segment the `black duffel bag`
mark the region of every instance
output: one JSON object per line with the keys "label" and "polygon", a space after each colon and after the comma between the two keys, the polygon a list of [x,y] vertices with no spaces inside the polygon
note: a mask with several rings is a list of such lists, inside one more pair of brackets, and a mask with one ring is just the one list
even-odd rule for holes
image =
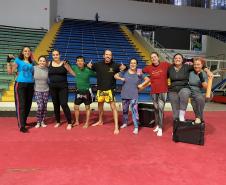
{"label": "black duffel bag", "polygon": [[197,124],[193,124],[193,121],[191,120],[186,120],[185,122],[181,122],[177,120],[175,120],[173,126],[173,141],[177,142],[192,143],[190,144],[204,145],[204,139],[205,127],[205,123]]}
{"label": "black duffel bag", "polygon": [[154,127],[155,125],[155,121],[154,108],[153,104],[142,103],[138,103],[138,107],[139,119],[139,126],[144,127]]}

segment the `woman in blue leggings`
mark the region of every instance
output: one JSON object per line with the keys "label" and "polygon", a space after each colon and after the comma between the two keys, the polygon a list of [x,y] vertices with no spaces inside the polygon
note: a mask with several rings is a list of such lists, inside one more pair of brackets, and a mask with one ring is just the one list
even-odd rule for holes
{"label": "woman in blue leggings", "polygon": [[[122,89],[121,94],[123,110],[123,125],[119,128],[123,128],[127,127],[128,122],[128,118],[129,106],[130,106],[132,113],[132,117],[134,125],[134,129],[133,132],[134,134],[138,134],[138,124],[139,120],[138,109],[138,92],[139,88],[141,88],[150,81],[148,77],[143,77],[143,75],[141,74],[137,74],[137,64],[138,64],[136,59],[131,59],[130,62],[130,66],[128,70],[127,71],[118,73],[115,75],[115,79],[123,81]],[[143,79],[144,81],[145,82],[141,83]]]}

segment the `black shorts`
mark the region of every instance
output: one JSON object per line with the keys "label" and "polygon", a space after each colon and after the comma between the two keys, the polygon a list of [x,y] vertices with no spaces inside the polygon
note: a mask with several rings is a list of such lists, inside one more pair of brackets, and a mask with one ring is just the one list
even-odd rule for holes
{"label": "black shorts", "polygon": [[90,91],[89,90],[85,91],[80,91],[78,89],[75,93],[75,98],[74,103],[75,105],[79,105],[83,103],[86,105],[90,105],[93,101],[93,98]]}

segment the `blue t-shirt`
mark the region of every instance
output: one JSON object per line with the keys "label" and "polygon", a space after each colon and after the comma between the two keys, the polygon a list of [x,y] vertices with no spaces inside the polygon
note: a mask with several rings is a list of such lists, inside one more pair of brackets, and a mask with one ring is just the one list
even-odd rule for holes
{"label": "blue t-shirt", "polygon": [[134,74],[130,74],[129,71],[125,71],[127,72],[120,72],[119,75],[120,77],[125,78],[125,80],[122,85],[121,96],[122,99],[138,99],[138,85],[143,82],[141,81],[145,78],[144,77],[143,75],[139,75],[139,77],[136,73]]}
{"label": "blue t-shirt", "polygon": [[24,61],[18,58],[16,58],[15,60],[15,64],[16,63],[18,67],[17,68],[18,76],[17,74],[16,82],[34,83],[33,73],[34,69],[33,67],[33,63],[31,63],[31,64]]}

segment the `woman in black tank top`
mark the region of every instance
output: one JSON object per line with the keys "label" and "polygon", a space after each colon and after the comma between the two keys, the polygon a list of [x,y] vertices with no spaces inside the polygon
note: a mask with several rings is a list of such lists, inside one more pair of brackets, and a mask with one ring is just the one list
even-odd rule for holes
{"label": "woman in black tank top", "polygon": [[67,85],[67,74],[68,72],[66,68],[65,68],[63,63],[58,67],[51,66],[53,65],[53,63],[51,60],[49,67],[49,78],[50,84],[51,86],[55,86],[59,87]]}
{"label": "woman in black tank top", "polygon": [[60,61],[60,52],[57,50],[53,50],[52,55],[53,61],[50,62],[48,67],[49,71],[49,81],[50,93],[51,95],[54,108],[54,112],[56,120],[56,123],[54,127],[56,128],[60,126],[60,105],[62,108],[68,123],[67,128],[67,130],[71,130],[72,126],[72,122],[71,113],[68,104],[68,88],[67,77],[67,73],[69,73],[74,76],[75,76],[75,74],[71,68],[69,64],[68,64],[64,61]]}

